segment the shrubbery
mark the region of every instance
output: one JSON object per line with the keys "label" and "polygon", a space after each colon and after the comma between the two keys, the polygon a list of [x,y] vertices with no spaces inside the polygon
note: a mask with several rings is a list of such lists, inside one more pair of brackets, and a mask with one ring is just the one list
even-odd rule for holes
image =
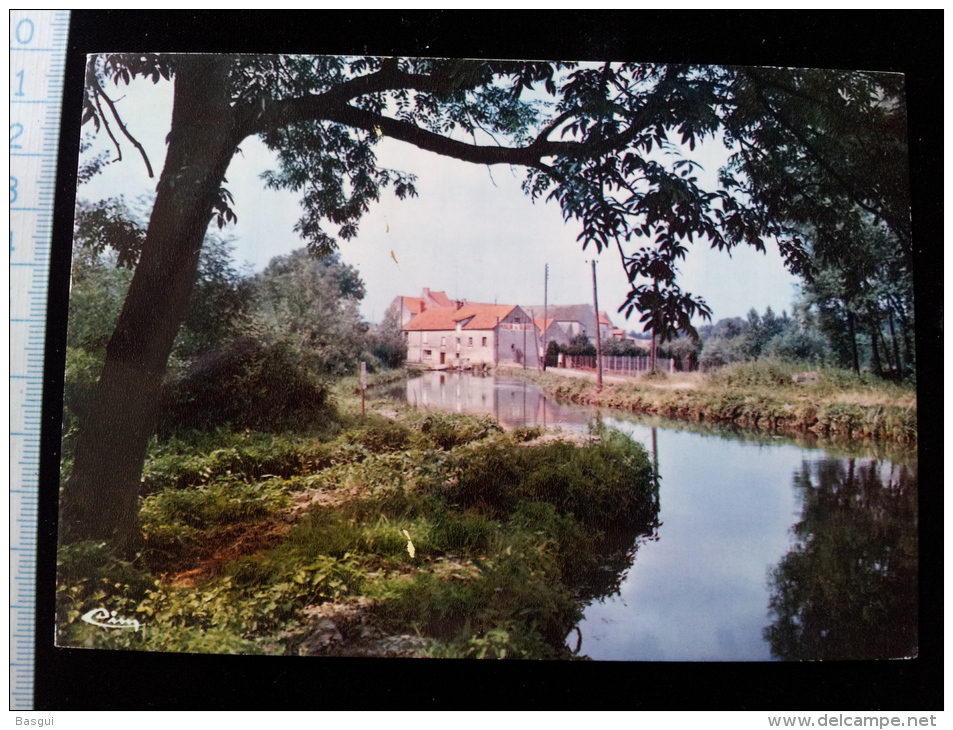
{"label": "shrubbery", "polygon": [[326,386],[316,381],[300,355],[284,340],[265,342],[249,338],[239,338],[217,351],[200,357],[182,373],[171,378],[166,384],[158,427],[159,435],[167,435],[183,429],[213,429],[226,426],[236,429],[250,429],[266,431],[308,430],[331,413]]}
{"label": "shrubbery", "polygon": [[[146,480],[155,492],[143,500],[140,518],[148,537],[146,559],[155,569],[175,570],[177,556],[202,557],[226,535],[246,536],[239,528],[257,529],[269,519],[278,525],[296,490],[352,488],[343,501],[312,508],[275,546],[227,563],[201,579],[195,588],[158,584],[146,572],[113,558],[102,546],[70,545],[60,550],[60,643],[110,648],[227,653],[295,653],[307,635],[304,607],[361,596],[373,603],[373,623],[386,631],[422,634],[417,652],[437,656],[564,658],[572,655],[563,642],[587,601],[616,591],[641,536],[652,534],[658,518],[657,488],[645,450],[622,434],[599,430],[584,448],[564,443],[526,445],[484,417],[435,413],[402,424],[377,416],[352,419],[324,441],[289,435],[193,431],[156,444]],[[101,607],[140,621],[142,630],[102,635],[78,619],[82,612]]]}

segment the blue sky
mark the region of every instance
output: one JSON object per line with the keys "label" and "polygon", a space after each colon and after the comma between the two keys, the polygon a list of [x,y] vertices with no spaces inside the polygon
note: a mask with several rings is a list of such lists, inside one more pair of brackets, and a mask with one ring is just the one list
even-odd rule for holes
{"label": "blue sky", "polygon": [[[625,298],[629,286],[616,251],[584,251],[576,239],[581,229],[577,222],[564,222],[558,204],[530,200],[519,187],[525,173],[520,169],[499,166],[488,168],[441,157],[386,138],[377,147],[381,165],[417,174],[419,198],[400,201],[387,191],[361,222],[358,238],[341,243],[341,259],[359,269],[368,291],[361,308],[367,321],[379,321],[389,303],[398,295],[418,296],[422,287],[446,291],[451,297],[512,304],[541,304],[544,296],[544,264],[550,264],[549,301],[557,305],[592,301],[591,271],[588,262],[597,254],[600,308],[608,311],[617,326],[641,330],[635,313],[629,323],[616,311]],[[703,297],[713,310],[713,320],[744,315],[750,309],[790,310],[798,280],[786,272],[775,247],[763,255],[745,247],[728,255],[695,243],[680,268],[682,289]],[[260,271],[272,257],[304,245],[293,229],[301,213],[295,193],[266,190],[259,175],[275,166],[273,156],[256,138],[244,141],[226,176],[239,222],[225,231],[235,239],[235,260]],[[171,116],[172,83],[153,84],[140,80],[127,87],[107,88],[131,133],[143,144],[158,175],[162,168]],[[154,191],[156,181],[148,179],[142,159],[127,141],[121,139],[123,159],[78,189],[78,197],[92,200],[123,194],[129,199]],[[718,140],[696,148],[691,157],[705,168],[699,180],[712,185],[727,153]],[[89,155],[107,147],[109,141],[103,133]]]}

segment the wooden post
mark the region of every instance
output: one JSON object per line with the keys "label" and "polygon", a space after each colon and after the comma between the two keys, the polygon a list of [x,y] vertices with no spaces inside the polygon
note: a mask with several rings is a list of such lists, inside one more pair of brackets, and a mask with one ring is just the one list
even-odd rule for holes
{"label": "wooden post", "polygon": [[366,362],[362,360],[360,370],[361,401],[361,408],[362,418],[365,414],[365,392],[367,385],[367,369]]}

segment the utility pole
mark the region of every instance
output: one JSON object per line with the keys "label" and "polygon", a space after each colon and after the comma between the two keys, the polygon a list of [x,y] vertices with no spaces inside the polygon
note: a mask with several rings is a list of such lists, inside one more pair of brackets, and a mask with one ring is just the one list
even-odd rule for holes
{"label": "utility pole", "polygon": [[544,307],[543,330],[543,337],[542,341],[543,351],[543,358],[542,369],[545,373],[547,363],[546,362],[548,354],[548,343],[546,337],[546,333],[548,329],[548,262],[545,266],[544,289]]}
{"label": "utility pole", "polygon": [[597,391],[601,391],[603,382],[601,351],[601,343],[598,302],[597,293],[596,266],[596,260],[592,259],[592,269],[593,291],[595,313],[596,327],[597,372]]}

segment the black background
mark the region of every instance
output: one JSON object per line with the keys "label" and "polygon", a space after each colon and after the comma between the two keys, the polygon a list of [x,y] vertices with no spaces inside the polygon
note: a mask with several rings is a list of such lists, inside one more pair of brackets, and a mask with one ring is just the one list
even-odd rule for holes
{"label": "black background", "polygon": [[[919,710],[942,709],[942,301],[942,12],[930,11],[878,13],[758,12],[446,12],[72,11],[56,199],[43,417],[35,687],[37,709],[548,709]],[[446,660],[382,660],[213,656],[56,649],[53,644],[56,503],[69,262],[85,53],[120,51],[279,52],[581,60],[624,60],[850,68],[902,72],[907,77],[916,275],[921,524],[920,658],[882,662],[742,663],[485,662]]]}

